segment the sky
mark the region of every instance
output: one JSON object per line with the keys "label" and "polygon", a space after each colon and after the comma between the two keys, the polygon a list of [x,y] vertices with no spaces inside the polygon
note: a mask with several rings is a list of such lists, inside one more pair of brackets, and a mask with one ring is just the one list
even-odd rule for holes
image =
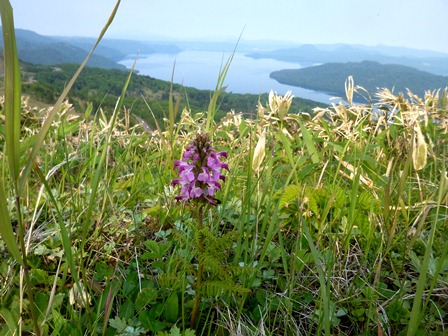
{"label": "sky", "polygon": [[[442,0],[218,0],[122,0],[115,18],[105,37],[144,40],[192,40],[205,39],[209,41],[220,40],[236,41],[242,32],[242,40],[267,40],[288,41],[296,43],[327,44],[337,43],[358,44],[373,46],[378,44],[439,51],[448,53],[448,44],[446,40],[448,33],[448,1]],[[16,28],[29,29],[43,35],[64,36],[80,36],[97,37],[117,2],[113,0],[10,0],[13,9]]]}

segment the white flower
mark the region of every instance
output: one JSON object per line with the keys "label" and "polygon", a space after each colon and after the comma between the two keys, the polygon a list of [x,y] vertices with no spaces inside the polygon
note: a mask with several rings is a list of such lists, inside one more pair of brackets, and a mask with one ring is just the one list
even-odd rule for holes
{"label": "white flower", "polygon": [[279,95],[271,90],[270,94],[269,95],[269,105],[271,112],[272,113],[276,115],[280,120],[283,120],[286,116],[290,108],[293,98],[292,92],[288,90],[284,96]]}

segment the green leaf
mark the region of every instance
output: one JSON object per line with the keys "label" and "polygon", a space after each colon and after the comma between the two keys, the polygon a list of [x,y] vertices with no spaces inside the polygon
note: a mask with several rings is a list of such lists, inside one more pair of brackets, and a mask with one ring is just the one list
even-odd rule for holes
{"label": "green leaf", "polygon": [[52,314],[53,330],[51,335],[59,335],[61,330],[64,326],[65,322],[65,320],[61,314],[58,309],[53,309],[51,310]]}
{"label": "green leaf", "polygon": [[135,311],[135,307],[133,302],[130,300],[126,300],[120,307],[119,312],[119,316],[126,321],[131,320],[134,315]]}
{"label": "green leaf", "polygon": [[318,207],[316,199],[314,197],[310,197],[308,201],[308,206],[311,211],[316,215],[320,215],[319,207]]}
{"label": "green leaf", "polygon": [[279,207],[282,208],[286,207],[288,204],[294,201],[297,202],[298,200],[299,195],[302,191],[302,187],[298,185],[289,185],[284,188],[284,192],[281,198],[279,203]]}
{"label": "green leaf", "polygon": [[[20,151],[20,124],[21,102],[21,89],[20,72],[15,37],[15,33],[12,8],[8,0],[0,0],[0,9],[2,25],[4,46],[4,94],[5,98],[4,102],[5,122],[5,144],[8,163],[11,177],[17,192],[17,184],[20,168],[20,159],[19,155]],[[12,227],[7,206],[7,199],[3,181],[0,176],[0,233],[7,246],[8,250],[14,259],[22,265],[23,263]]]}
{"label": "green leaf", "polygon": [[113,319],[110,319],[109,321],[109,325],[113,328],[120,332],[124,331],[127,326],[127,324],[125,320],[117,316]]}
{"label": "green leaf", "polygon": [[[71,251],[72,246],[68,230],[63,219],[61,211],[59,208],[59,204],[56,200],[46,178],[44,177],[42,172],[36,164],[34,167],[37,174],[42,184],[43,184],[48,195],[55,207],[57,215],[58,220],[57,222],[59,226],[60,232],[59,232],[63,247],[65,256],[71,269],[76,269],[75,262],[73,257],[72,250]],[[73,275],[75,282],[78,283],[78,277],[75,272]]]}
{"label": "green leaf", "polygon": [[[2,331],[7,333],[3,333],[5,334],[3,335],[16,335],[18,331],[19,320],[18,315],[14,312],[2,307],[1,309],[0,307],[0,316],[3,321],[6,322],[6,326],[2,322]],[[8,333],[9,330],[9,334]]]}
{"label": "green leaf", "polygon": [[145,310],[142,310],[138,315],[138,320],[141,324],[143,327],[147,328],[154,333],[165,329],[166,327],[165,323],[158,321],[158,317],[154,317],[149,311]]}
{"label": "green leaf", "polygon": [[137,311],[142,309],[152,301],[156,299],[158,295],[157,290],[154,288],[143,288],[141,292],[138,293],[135,303],[135,307]]}
{"label": "green leaf", "polygon": [[4,46],[3,45],[4,55],[4,92],[5,98],[4,102],[6,143],[6,152],[11,175],[15,184],[19,176],[20,166],[20,125],[21,103],[21,89],[20,70],[16,45],[14,22],[12,8],[8,0],[0,0],[0,6]]}
{"label": "green leaf", "polygon": [[173,326],[170,330],[170,332],[169,333],[165,331],[162,332],[162,331],[157,334],[157,336],[180,336],[182,335],[180,330],[177,326]]}
{"label": "green leaf", "polygon": [[194,330],[188,329],[187,328],[184,332],[184,336],[194,336],[196,335]]}
{"label": "green leaf", "polygon": [[165,318],[167,322],[175,323],[177,320],[179,309],[179,304],[178,297],[176,292],[173,292],[168,298],[166,302],[165,314]]}
{"label": "green leaf", "polygon": [[217,103],[220,96],[225,90],[224,82],[236,51],[237,47],[242,35],[242,32],[232,53],[229,57],[226,62],[221,68],[218,77],[218,79],[213,95],[210,100],[207,112],[206,124],[205,133],[209,133],[212,128],[212,124],[214,120],[217,108]]}
{"label": "green leaf", "polygon": [[74,122],[66,124],[61,124],[58,129],[58,137],[61,138],[66,137],[64,136],[73,132],[78,128],[80,121],[81,120],[79,120],[74,121]]}
{"label": "green leaf", "polygon": [[93,108],[93,104],[90,102],[86,109],[85,113],[84,114],[84,115],[87,120],[90,116],[92,112]]}
{"label": "green leaf", "polygon": [[315,164],[319,162],[320,157],[318,152],[315,146],[314,145],[313,139],[311,134],[300,119],[298,119],[300,126],[303,138],[308,151],[311,157],[311,161]]}
{"label": "green leaf", "polygon": [[7,198],[4,189],[4,185],[2,179],[0,175],[0,233],[3,240],[5,242],[9,252],[12,256],[19,264],[23,266],[23,261],[17,244],[9,214],[9,210],[7,206]]}
{"label": "green leaf", "polygon": [[49,283],[48,276],[47,272],[41,269],[31,269],[30,272],[31,282],[35,285],[43,284],[47,284]]}

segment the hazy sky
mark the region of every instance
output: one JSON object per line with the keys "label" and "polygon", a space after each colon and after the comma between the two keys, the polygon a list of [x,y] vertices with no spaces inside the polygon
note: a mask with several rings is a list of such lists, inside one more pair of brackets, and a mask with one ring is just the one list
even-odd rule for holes
{"label": "hazy sky", "polygon": [[[345,43],[371,45],[382,44],[448,52],[447,38],[448,34],[448,1],[442,0],[247,0],[122,0],[118,13],[106,36],[110,38],[116,37],[145,40],[160,38],[172,39],[225,38],[236,41],[244,28],[243,39],[262,39],[290,41],[300,43]],[[114,0],[10,0],[13,7],[16,27],[32,30],[44,35],[97,36],[107,19],[115,4]]]}

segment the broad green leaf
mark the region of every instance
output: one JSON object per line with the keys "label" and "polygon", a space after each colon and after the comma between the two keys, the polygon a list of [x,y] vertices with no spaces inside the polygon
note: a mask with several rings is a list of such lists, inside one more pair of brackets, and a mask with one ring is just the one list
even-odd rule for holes
{"label": "broad green leaf", "polygon": [[165,304],[166,304],[165,313],[165,319],[169,322],[174,323],[177,321],[179,310],[179,304],[178,297],[176,292],[173,292],[168,298]]}
{"label": "broad green leaf", "polygon": [[158,294],[156,289],[154,288],[143,288],[138,294],[135,303],[135,308],[136,310],[140,310],[142,309],[151,302],[157,298]]}

